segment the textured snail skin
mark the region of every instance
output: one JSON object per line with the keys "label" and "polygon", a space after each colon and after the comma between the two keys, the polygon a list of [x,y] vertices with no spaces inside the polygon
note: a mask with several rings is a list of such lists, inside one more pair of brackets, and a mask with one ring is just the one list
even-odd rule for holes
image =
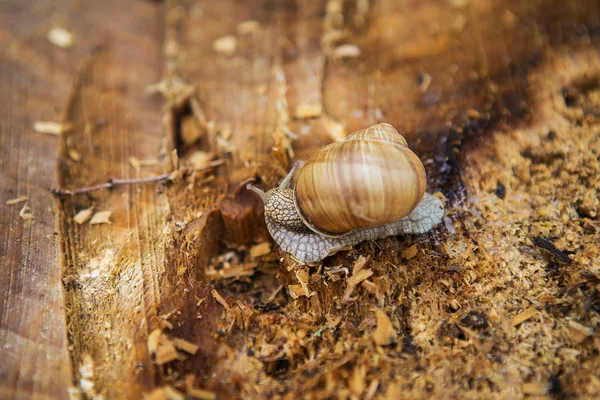
{"label": "textured snail skin", "polygon": [[[441,222],[444,214],[444,208],[441,201],[431,194],[425,193],[423,199],[409,215],[399,220],[386,224],[352,231],[340,237],[329,237],[320,235],[305,227],[300,229],[290,229],[277,222],[266,213],[266,222],[269,233],[284,252],[291,254],[299,262],[309,264],[319,262],[329,255],[346,247],[354,245],[367,240],[371,240],[403,234],[421,234],[429,231]],[[286,197],[292,198],[292,191],[288,188]]]}

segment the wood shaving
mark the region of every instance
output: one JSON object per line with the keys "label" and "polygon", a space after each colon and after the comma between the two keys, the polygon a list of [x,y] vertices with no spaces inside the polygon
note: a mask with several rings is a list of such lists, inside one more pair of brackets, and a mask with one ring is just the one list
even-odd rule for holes
{"label": "wood shaving", "polygon": [[227,56],[232,56],[236,52],[237,46],[237,40],[234,36],[230,35],[226,35],[218,39],[213,42],[213,49],[218,53]]}
{"label": "wood shaving", "polygon": [[192,167],[195,168],[202,168],[208,165],[214,158],[214,154],[212,153],[201,151],[195,151],[190,157],[189,161]]}
{"label": "wood shaving", "polygon": [[7,205],[12,205],[20,203],[28,200],[28,197],[26,196],[22,196],[17,198],[7,200],[5,203]]}
{"label": "wood shaving", "polygon": [[355,367],[348,383],[350,389],[355,396],[360,396],[364,391],[366,387],[365,377],[366,375],[366,370],[364,366]]}
{"label": "wood shaving", "polygon": [[73,125],[70,123],[62,123],[47,121],[37,121],[33,123],[33,129],[36,133],[53,135],[57,136],[70,131],[73,129]]}
{"label": "wood shaving", "polygon": [[545,394],[545,390],[543,386],[539,383],[534,382],[532,383],[525,383],[522,385],[522,389],[524,394],[538,396],[542,396]]}
{"label": "wood shaving", "polygon": [[319,117],[322,113],[322,104],[301,104],[296,107],[294,115],[297,119],[306,119]]}
{"label": "wood shaving", "polygon": [[147,394],[144,394],[144,400],[168,400],[168,398],[166,392],[164,388],[156,388],[151,392]]}
{"label": "wood shaving", "polygon": [[164,390],[168,400],[185,400],[185,395],[171,386],[169,385],[168,385],[164,387]]}
{"label": "wood shaving", "polygon": [[230,306],[229,305],[226,301],[220,294],[217,290],[213,289],[212,290],[211,292],[216,301],[218,302],[228,311],[230,310]]}
{"label": "wood shaving", "polygon": [[140,160],[137,158],[132,156],[128,158],[128,161],[131,166],[132,167],[136,170],[140,170],[141,166]]}
{"label": "wood shaving", "polygon": [[198,121],[195,117],[190,116],[183,119],[181,123],[181,132],[180,136],[184,144],[189,145],[193,144],[197,141],[202,137],[203,131]]}
{"label": "wood shaving", "polygon": [[111,224],[110,218],[112,213],[111,211],[99,211],[101,212],[96,212],[93,216],[90,222],[91,225],[98,224]]}
{"label": "wood shaving", "polygon": [[180,356],[172,342],[170,341],[163,335],[159,345],[156,351],[156,364],[161,365],[168,363],[177,359],[179,359]]}
{"label": "wood shaving", "polygon": [[73,218],[73,219],[76,223],[81,225],[82,224],[86,222],[91,218],[93,211],[93,207],[89,207],[91,208],[80,210]]}
{"label": "wood shaving", "polygon": [[70,47],[74,44],[74,35],[66,29],[62,28],[52,28],[47,35],[47,39],[53,44],[63,49],[66,49]]}
{"label": "wood shaving", "polygon": [[335,48],[332,53],[332,58],[339,59],[358,58],[361,54],[360,48],[354,45],[345,44],[347,45],[342,45]]}
{"label": "wood shaving", "polygon": [[511,326],[515,327],[533,317],[537,315],[538,313],[533,307],[529,307],[514,317],[511,322]]}
{"label": "wood shaving", "polygon": [[416,244],[414,244],[407,249],[402,252],[401,255],[402,258],[409,260],[416,256],[418,253],[418,248]]}
{"label": "wood shaving", "polygon": [[69,157],[72,160],[76,162],[79,162],[82,158],[81,154],[76,150],[72,149],[68,151]]}
{"label": "wood shaving", "polygon": [[269,254],[271,251],[271,247],[269,242],[263,242],[251,247],[250,252],[251,257],[255,258]]}
{"label": "wood shaving", "polygon": [[195,388],[189,387],[187,390],[187,394],[192,397],[197,399],[204,400],[212,400],[216,399],[216,397],[215,393],[206,390]]}
{"label": "wood shaving", "polygon": [[149,335],[147,340],[147,344],[148,350],[150,354],[156,354],[156,352],[159,346],[162,334],[162,331],[159,329],[154,329]]}
{"label": "wood shaving", "polygon": [[380,346],[385,346],[396,342],[398,335],[386,313],[379,309],[375,309],[377,322],[377,327],[372,337],[375,343]]}
{"label": "wood shaving", "polygon": [[367,258],[361,255],[354,265],[352,276],[347,278],[347,286],[342,299],[342,302],[346,302],[350,300],[350,297],[356,286],[364,280],[368,278],[373,275],[373,271],[370,269],[362,270],[367,261]]}
{"label": "wood shaving", "polygon": [[19,215],[22,219],[26,221],[35,219],[34,218],[33,215],[27,203],[23,205],[23,206],[19,213]]}
{"label": "wood shaving", "polygon": [[236,30],[237,33],[241,35],[246,35],[254,33],[260,30],[260,25],[257,21],[251,20],[248,20],[241,22],[237,25]]}
{"label": "wood shaving", "polygon": [[197,353],[199,346],[195,345],[194,344],[183,339],[175,338],[172,341],[174,346],[178,349],[183,351],[189,354],[194,355]]}

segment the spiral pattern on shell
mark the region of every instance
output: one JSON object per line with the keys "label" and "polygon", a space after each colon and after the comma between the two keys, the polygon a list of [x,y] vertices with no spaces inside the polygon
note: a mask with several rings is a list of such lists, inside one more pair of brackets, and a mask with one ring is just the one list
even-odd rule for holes
{"label": "spiral pattern on shell", "polygon": [[425,170],[419,159],[406,145],[406,141],[390,124],[380,124],[352,134],[344,141],[330,144],[313,155],[299,173],[295,189],[295,202],[297,211],[308,226],[316,232],[327,235],[338,236],[357,229],[367,228],[389,223],[407,216],[419,203],[424,195],[426,184]]}

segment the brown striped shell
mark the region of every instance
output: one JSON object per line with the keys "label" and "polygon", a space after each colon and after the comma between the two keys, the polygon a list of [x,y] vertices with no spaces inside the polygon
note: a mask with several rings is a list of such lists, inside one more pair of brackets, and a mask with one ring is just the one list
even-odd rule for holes
{"label": "brown striped shell", "polygon": [[379,124],[349,135],[345,141],[333,143],[320,150],[309,159],[298,175],[294,193],[295,206],[300,216],[309,228],[318,233],[331,236],[339,236],[353,230],[376,226],[392,222],[408,215],[419,203],[424,195],[426,183],[425,169],[419,159],[407,146],[406,140],[389,124]]}

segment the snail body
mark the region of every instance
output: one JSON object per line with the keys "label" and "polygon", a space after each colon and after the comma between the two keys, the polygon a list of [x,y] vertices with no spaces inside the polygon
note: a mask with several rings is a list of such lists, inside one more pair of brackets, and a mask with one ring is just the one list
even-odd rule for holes
{"label": "snail body", "polygon": [[260,195],[265,204],[265,218],[268,230],[281,249],[303,263],[314,263],[343,248],[365,241],[401,234],[420,234],[428,231],[441,222],[444,210],[440,200],[425,192],[426,180],[425,171],[419,159],[407,146],[406,140],[389,124],[379,124],[352,134],[343,141],[330,144],[313,155],[300,171],[294,187],[290,188],[292,178],[297,168],[297,163],[278,187],[265,192],[251,185],[246,187]]}

